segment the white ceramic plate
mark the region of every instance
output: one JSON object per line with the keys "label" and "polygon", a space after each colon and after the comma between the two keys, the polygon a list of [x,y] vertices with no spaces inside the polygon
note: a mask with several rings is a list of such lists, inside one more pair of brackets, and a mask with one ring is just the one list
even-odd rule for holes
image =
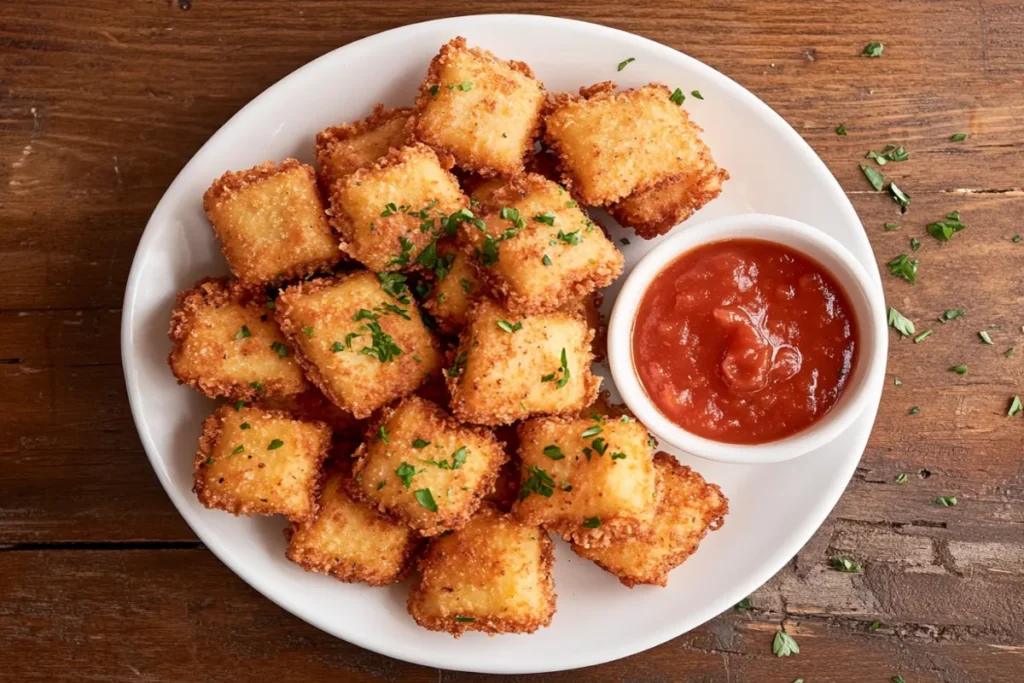
{"label": "white ceramic plate", "polygon": [[[725,492],[732,508],[723,529],[708,536],[692,559],[672,573],[669,587],[624,588],[615,578],[576,556],[558,540],[555,573],[559,608],[551,626],[531,635],[486,636],[472,632],[459,640],[418,628],[405,611],[407,584],[385,589],[347,584],[305,572],[285,559],[282,518],[239,518],[202,508],[191,492],[193,458],[202,421],[215,404],[176,382],[166,366],[168,317],[176,294],[204,275],[227,273],[202,209],[202,193],[221,173],[291,156],[311,162],[315,133],[327,126],[364,117],[378,100],[390,106],[410,104],[428,63],[441,44],[459,34],[505,58],[527,61],[550,90],[569,90],[612,78],[625,88],[655,81],[703,93],[703,102],[688,96],[684,106],[706,131],[705,140],[732,177],[722,195],[691,221],[743,211],[783,215],[817,226],[846,246],[873,275],[875,294],[883,296],[867,237],[849,201],[822,161],[787,123],[745,89],[702,63],[650,40],[601,26],[539,16],[492,15],[449,19],[409,26],[364,39],[319,58],[268,89],[223,126],[182,170],[154,211],[138,248],[125,294],[122,336],[123,363],[133,414],[143,445],[167,494],[202,541],[245,581],[290,612],[337,637],[392,657],[440,668],[495,673],[526,673],[568,669],[601,663],[637,653],[688,631],[735,604],[776,573],[811,536],[835,504],[859,461],[873,422],[882,385],[882,370],[871,374],[872,405],[849,430],[826,448],[790,462],[760,466],[735,466],[682,458]],[[627,269],[654,245],[617,229],[612,237],[630,236],[631,244],[625,248]],[[637,59],[619,74],[615,66],[628,56]],[[606,306],[613,301],[616,287],[609,289]]]}

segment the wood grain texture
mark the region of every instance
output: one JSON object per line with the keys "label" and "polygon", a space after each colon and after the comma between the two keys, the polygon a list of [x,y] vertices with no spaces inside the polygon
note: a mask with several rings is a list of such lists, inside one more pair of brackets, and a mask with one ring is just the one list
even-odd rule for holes
{"label": "wood grain texture", "polygon": [[[872,437],[856,475],[829,520],[789,565],[753,595],[753,612],[724,614],[701,628],[646,653],[585,671],[594,681],[885,681],[899,673],[909,682],[1024,681],[1024,420],[1005,416],[1011,397],[1024,391],[1024,247],[1010,241],[1024,226],[1024,4],[1005,0],[808,3],[784,0],[696,3],[580,1],[459,4],[451,1],[193,0],[187,12],[171,1],[0,0],[0,271],[0,464],[0,680],[225,680],[467,681],[479,678],[402,664],[330,638],[287,614],[251,590],[205,550],[173,509],[143,455],[130,418],[119,361],[120,304],[134,248],[151,211],[174,176],[209,136],[245,103],[288,72],[340,45],[399,25],[473,11],[556,14],[622,28],[682,50],[736,79],[784,116],[814,147],[847,191],[868,231],[890,303],[934,334],[920,344],[892,338],[888,381]],[[905,144],[911,159],[882,169],[914,197],[907,215],[866,183],[858,167],[866,150]],[[915,287],[888,276],[883,263],[908,249],[910,236],[921,240],[919,282]],[[925,234],[924,225],[956,209],[970,228],[941,245]],[[801,644],[801,655],[780,660],[771,655],[771,637],[783,622]],[[827,559],[850,554],[865,566],[859,575],[828,570]],[[947,308],[966,308],[967,318],[940,325],[935,318]],[[859,57],[870,39],[885,43],[882,59]],[[958,495],[955,509],[933,504],[939,495]],[[552,681],[579,680],[580,673],[548,675]],[[970,368],[964,377],[945,370],[961,362]],[[985,328],[997,344],[983,345],[976,334]],[[962,144],[948,141],[958,131],[971,135]]]}

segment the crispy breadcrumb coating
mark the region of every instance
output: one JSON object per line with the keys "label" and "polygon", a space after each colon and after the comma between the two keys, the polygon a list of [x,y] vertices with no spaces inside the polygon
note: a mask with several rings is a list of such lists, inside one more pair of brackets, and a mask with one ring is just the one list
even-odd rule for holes
{"label": "crispy breadcrumb coating", "polygon": [[423,308],[436,318],[442,331],[449,334],[457,334],[464,328],[471,304],[486,293],[486,284],[477,277],[469,255],[460,249],[453,238],[445,238],[437,242],[436,249],[438,256],[435,266],[427,272],[427,281],[432,284],[429,294],[423,300]]}
{"label": "crispy breadcrumb coating", "polygon": [[188,385],[211,398],[223,397],[235,400],[252,400],[258,397],[279,397],[296,395],[310,388],[266,304],[269,300],[261,290],[245,286],[240,281],[223,278],[208,278],[200,281],[191,289],[179,292],[175,309],[172,313],[168,335],[174,346],[167,360],[179,383]]}
{"label": "crispy breadcrumb coating", "polygon": [[330,127],[317,134],[315,150],[320,185],[326,194],[336,181],[360,169],[371,165],[387,155],[391,149],[400,149],[410,141],[407,125],[411,112],[409,108],[385,109],[383,105],[378,103],[368,118],[353,123]]}
{"label": "crispy breadcrumb coating", "polygon": [[317,187],[314,169],[293,159],[287,159],[278,165],[270,161],[245,171],[226,173],[214,182],[204,195],[204,208],[218,238],[228,265],[234,275],[248,284],[261,284],[276,280],[303,277],[319,271],[327,271],[343,257],[329,226]]}
{"label": "crispy breadcrumb coating", "polygon": [[496,175],[509,176],[522,172],[524,158],[532,153],[535,139],[540,133],[542,107],[546,98],[542,84],[534,78],[532,70],[522,62],[500,60],[487,50],[468,48],[464,38],[458,37],[441,47],[439,54],[431,61],[426,78],[420,86],[410,127],[416,138],[454,157],[460,167],[487,177]]}
{"label": "crispy breadcrumb coating", "polygon": [[419,625],[431,630],[448,632],[456,637],[467,631],[481,631],[489,634],[508,633],[530,633],[550,624],[556,605],[553,575],[554,558],[552,541],[542,529],[536,526],[523,524],[486,503],[464,529],[433,539],[419,562],[420,575],[411,588],[408,600],[408,611]]}

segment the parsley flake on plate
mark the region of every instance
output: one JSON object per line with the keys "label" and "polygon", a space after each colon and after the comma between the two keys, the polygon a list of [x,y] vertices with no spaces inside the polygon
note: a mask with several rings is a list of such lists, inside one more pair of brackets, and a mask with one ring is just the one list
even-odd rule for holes
{"label": "parsley flake on plate", "polygon": [[629,57],[618,64],[617,71],[621,72],[625,68],[631,63],[635,61],[635,57]]}

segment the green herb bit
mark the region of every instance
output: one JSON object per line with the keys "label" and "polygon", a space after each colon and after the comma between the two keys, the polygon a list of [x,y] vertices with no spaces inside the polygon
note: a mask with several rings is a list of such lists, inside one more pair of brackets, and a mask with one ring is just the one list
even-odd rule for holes
{"label": "green herb bit", "polygon": [[466,367],[468,356],[467,351],[459,351],[455,357],[452,366],[446,369],[445,371],[448,376],[455,378],[461,376]]}
{"label": "green herb bit", "polygon": [[389,433],[384,424],[380,424],[376,438],[386,444],[390,444]]}
{"label": "green herb bit", "polygon": [[909,241],[910,248],[914,251],[916,251],[920,248],[921,244],[919,240],[915,237],[911,237]]}
{"label": "green herb bit", "polygon": [[884,225],[884,229],[887,231],[892,231],[899,230],[901,226],[897,223],[891,222],[886,222]]}
{"label": "green herb bit", "polygon": [[242,430],[246,430],[251,429],[251,425],[247,422],[243,422],[240,426],[241,431]]}
{"label": "green herb bit", "polygon": [[583,431],[580,436],[584,439],[593,437],[601,433],[602,429],[601,425],[594,425]]}
{"label": "green herb bit", "polygon": [[1011,238],[1011,242],[1018,244],[1022,242],[1024,242],[1024,237],[1023,237],[1019,234],[1015,235]]}
{"label": "green herb bit", "polygon": [[671,102],[677,105],[681,105],[685,99],[685,96],[681,89],[677,87],[670,95],[669,98]]}
{"label": "green herb bit", "polygon": [[475,618],[458,615],[457,614],[454,618],[456,622],[464,623],[475,622],[476,620]]}
{"label": "green herb bit", "polygon": [[360,309],[353,317],[353,321],[356,322],[366,319],[372,320],[376,321],[379,317],[371,311],[366,309]]}
{"label": "green herb bit", "polygon": [[557,235],[557,239],[565,244],[574,246],[580,244],[582,240],[582,236],[579,230],[568,233],[567,234],[560,229]]}
{"label": "green herb bit", "polygon": [[255,382],[250,383],[250,387],[254,389],[258,393],[262,393],[263,389],[262,383],[258,381],[253,381]]}
{"label": "green herb bit", "polygon": [[243,445],[238,445],[231,453],[230,455],[236,455],[241,453],[245,450]]}
{"label": "green herb bit", "polygon": [[236,411],[240,411],[241,409],[247,405],[245,401],[238,401],[235,403],[235,407]]}
{"label": "green herb bit", "polygon": [[907,337],[915,334],[915,327],[912,321],[901,314],[897,309],[890,307],[888,314],[888,325],[894,329],[902,336]]}
{"label": "green herb bit", "polygon": [[513,333],[522,329],[522,321],[517,321],[514,325],[505,320],[501,320],[496,323],[498,328],[508,333]]}
{"label": "green herb bit", "polygon": [[521,501],[528,497],[533,492],[545,497],[551,497],[554,491],[555,483],[548,473],[535,465],[528,468],[529,477],[522,483],[519,495],[519,500]]}
{"label": "green herb bit", "polygon": [[960,375],[967,375],[968,370],[966,365],[954,365],[949,367],[949,370],[956,373]]}
{"label": "green herb bit", "polygon": [[955,319],[964,317],[966,313],[963,309],[949,309],[939,316],[938,321],[944,323]]}
{"label": "green herb bit", "polygon": [[431,489],[419,489],[414,492],[414,495],[418,503],[423,507],[432,512],[437,512],[438,508],[430,490]]}
{"label": "green herb bit", "polygon": [[626,459],[627,455],[621,452],[614,452],[616,453],[612,453],[611,458],[612,460],[625,459]]}
{"label": "green herb bit", "polygon": [[410,488],[412,479],[416,473],[416,468],[403,461],[395,471],[396,477],[397,475],[406,489]]}
{"label": "green herb bit", "polygon": [[1014,347],[1010,347],[1004,352],[1003,353],[1004,357],[1009,358],[1013,356],[1014,354]]}
{"label": "green herb bit", "polygon": [[903,385],[902,381],[896,377],[894,377],[893,384],[894,386],[899,387]]}
{"label": "green herb bit", "polygon": [[280,342],[275,342],[271,344],[270,348],[277,353],[280,357],[284,358],[288,357],[290,351],[288,346]]}
{"label": "green herb bit", "polygon": [[551,444],[545,447],[543,450],[544,455],[553,460],[560,460],[565,457],[560,448],[556,445]]}
{"label": "green herb bit", "polygon": [[564,347],[562,350],[560,359],[561,365],[560,369],[563,374],[556,384],[556,388],[562,388],[568,383],[571,374],[568,365],[566,350]]}
{"label": "green herb bit", "polygon": [[704,98],[702,94],[701,94],[699,90],[693,90],[690,95],[699,100],[704,100]]}
{"label": "green herb bit", "polygon": [[885,177],[879,172],[873,168],[865,164],[861,164],[860,167],[864,175],[873,188],[877,191],[881,191],[883,188]]}
{"label": "green herb bit", "polygon": [[402,354],[402,349],[397,345],[389,334],[385,333],[377,322],[369,322],[364,327],[369,330],[372,336],[371,344],[361,349],[360,353],[364,355],[369,355],[376,358],[382,363],[392,362],[396,357]]}
{"label": "green herb bit", "polygon": [[956,133],[951,135],[949,139],[953,142],[960,142],[966,140],[969,134],[963,133]]}
{"label": "green herb bit", "polygon": [[635,57],[629,57],[618,64],[617,71],[621,72],[626,66],[635,61]]}
{"label": "green herb bit", "polygon": [[843,136],[847,136],[847,132],[845,124],[841,123],[835,129],[836,135]]}
{"label": "green herb bit", "polygon": [[421,438],[416,438],[411,444],[413,448],[420,449],[424,448],[432,443]]}
{"label": "green herb bit", "polygon": [[737,612],[745,611],[749,611],[753,609],[752,601],[750,597],[746,597],[734,605],[733,609]]}
{"label": "green herb bit", "polygon": [[545,254],[542,259],[542,264],[545,266],[550,266],[552,265],[552,261],[549,256]]}
{"label": "green herb bit", "polygon": [[911,260],[907,254],[901,254],[887,263],[892,275],[897,277],[901,277],[911,284],[916,284],[916,280],[919,262],[916,260]]}
{"label": "green herb bit", "polygon": [[620,238],[620,243],[624,245],[628,245],[630,244],[630,240],[627,238]]}
{"label": "green herb bit", "polygon": [[912,341],[916,344],[921,342],[933,333],[933,329],[928,329],[923,332],[915,337]]}
{"label": "green herb bit", "polygon": [[273,439],[268,445],[267,450],[274,450],[278,449],[284,445],[283,441],[279,439]]}
{"label": "green herb bit", "polygon": [[206,459],[205,464],[208,465],[212,465],[216,462],[215,461],[212,457],[210,457]]}
{"label": "green herb bit", "polygon": [[779,630],[776,634],[773,640],[772,652],[778,657],[787,657],[794,654],[799,654],[800,650],[795,640],[787,633],[783,630]]}
{"label": "green herb bit", "polygon": [[239,340],[252,337],[251,333],[247,325],[243,325],[238,333],[236,333],[235,338]]}
{"label": "green herb bit", "polygon": [[378,482],[376,486],[376,490],[380,490],[385,487],[385,482],[382,480]]}
{"label": "green herb bit", "polygon": [[592,445],[593,449],[600,455],[602,455],[607,451],[608,445],[603,437],[598,437],[593,440]]}
{"label": "green herb bit", "polygon": [[1008,417],[1013,417],[1021,413],[1024,409],[1024,404],[1021,399],[1019,395],[1015,395],[1012,400],[1009,408],[1007,414]]}
{"label": "green herb bit", "polygon": [[332,352],[336,353],[344,351],[345,347],[341,342],[335,341],[330,348]]}
{"label": "green herb bit", "polygon": [[583,528],[599,528],[601,525],[600,519],[595,516],[590,518],[589,518],[582,523]]}
{"label": "green herb bit", "polygon": [[274,301],[270,300],[265,302],[264,306],[269,310],[274,310],[276,309],[276,305]]}
{"label": "green herb bit", "polygon": [[905,485],[908,481],[908,475],[905,473],[899,473],[894,480],[896,484],[901,485]]}
{"label": "green herb bit", "polygon": [[920,413],[920,408],[916,405],[911,407],[908,411],[908,415],[915,415]]}
{"label": "green herb bit", "polygon": [[872,41],[865,46],[861,54],[863,57],[876,58],[881,57],[884,47],[882,43],[877,41]]}
{"label": "green herb bit", "polygon": [[894,182],[889,182],[888,189],[890,195],[897,204],[901,207],[901,210],[904,214],[911,200],[911,196],[902,191]]}
{"label": "green herb bit", "polygon": [[896,675],[890,678],[891,683],[906,683],[902,676]]}
{"label": "green herb bit", "polygon": [[940,496],[935,499],[935,504],[946,507],[952,507],[958,505],[958,500],[956,496]]}
{"label": "green herb bit", "polygon": [[386,203],[384,211],[379,215],[382,217],[387,217],[398,213],[398,209],[394,203]]}
{"label": "green herb bit", "polygon": [[490,267],[497,263],[499,257],[498,252],[498,242],[490,235],[486,235],[480,253],[481,264],[485,267]]}
{"label": "green herb bit", "polygon": [[931,236],[940,241],[945,242],[949,241],[953,235],[968,227],[960,221],[958,212],[954,212],[946,216],[946,220],[933,222],[926,226],[927,231]]}
{"label": "green herb bit", "polygon": [[851,573],[857,573],[861,571],[861,565],[852,558],[848,556],[837,556],[830,559],[830,565],[832,568],[842,572]]}
{"label": "green herb bit", "polygon": [[407,290],[407,276],[401,273],[381,272],[376,274],[381,284],[381,289],[386,293],[396,298],[402,296]]}
{"label": "green herb bit", "polygon": [[987,345],[994,345],[994,343],[987,331],[979,331],[978,335],[982,342]]}

